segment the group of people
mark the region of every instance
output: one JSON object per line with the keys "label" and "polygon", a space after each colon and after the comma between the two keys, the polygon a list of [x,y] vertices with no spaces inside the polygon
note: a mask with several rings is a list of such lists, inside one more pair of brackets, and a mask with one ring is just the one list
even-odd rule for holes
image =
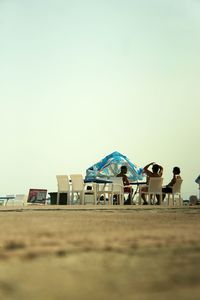
{"label": "group of people", "polygon": [[[143,205],[147,205],[148,203],[147,201],[145,192],[149,191],[148,190],[148,184],[151,177],[162,177],[163,173],[163,167],[159,165],[154,162],[151,162],[144,167],[144,174],[146,174],[147,178],[146,186],[142,187],[141,190],[141,196],[143,200]],[[127,174],[127,167],[122,165],[120,173],[116,176],[118,177],[122,177],[123,182],[124,186],[124,193],[128,193],[128,197],[124,204],[131,204],[131,199],[133,192],[133,190],[131,186],[128,178],[126,174]],[[174,167],[173,170],[173,176],[171,180],[167,185],[162,188],[162,200],[164,200],[167,193],[172,193],[172,191],[173,187],[177,180],[177,179],[181,179],[180,172],[180,168],[178,167]],[[155,204],[161,204],[159,195],[156,195],[157,199],[157,203]],[[152,170],[149,170],[150,166],[152,166]]]}

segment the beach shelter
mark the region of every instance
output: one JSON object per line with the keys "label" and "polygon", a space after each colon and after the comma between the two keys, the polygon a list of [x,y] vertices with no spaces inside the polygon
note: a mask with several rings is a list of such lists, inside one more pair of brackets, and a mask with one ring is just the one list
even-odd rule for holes
{"label": "beach shelter", "polygon": [[130,161],[127,157],[116,151],[108,155],[100,161],[92,166],[86,170],[86,179],[90,180],[98,178],[105,178],[109,179],[110,177],[115,176],[120,172],[120,169],[122,165],[127,167],[127,175],[129,179],[130,180],[135,181],[142,180],[144,176],[143,177],[142,171],[143,173],[143,168],[138,167],[138,166]]}

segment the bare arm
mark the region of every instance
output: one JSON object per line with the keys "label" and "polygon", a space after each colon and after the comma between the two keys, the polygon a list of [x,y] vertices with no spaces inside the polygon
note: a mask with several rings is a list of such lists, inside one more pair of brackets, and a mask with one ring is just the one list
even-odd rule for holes
{"label": "bare arm", "polygon": [[153,175],[152,174],[152,172],[148,170],[149,167],[155,163],[153,162],[150,163],[144,167],[144,173],[145,173],[149,176]]}
{"label": "bare arm", "polygon": [[173,186],[176,182],[176,177],[175,174],[170,182],[167,186],[172,187],[173,187]]}
{"label": "bare arm", "polygon": [[161,178],[163,174],[163,167],[161,166],[159,166],[159,170],[158,173]]}

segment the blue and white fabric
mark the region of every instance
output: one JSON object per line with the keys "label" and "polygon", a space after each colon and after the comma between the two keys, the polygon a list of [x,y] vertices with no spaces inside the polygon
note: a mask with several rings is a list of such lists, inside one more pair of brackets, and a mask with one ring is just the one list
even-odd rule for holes
{"label": "blue and white fabric", "polygon": [[143,168],[138,167],[137,165],[132,163],[127,157],[116,151],[108,155],[99,162],[95,164],[86,170],[86,180],[91,180],[97,178],[105,178],[109,179],[111,177],[115,176],[119,173],[120,173],[121,166],[126,166],[127,168],[127,175],[130,181],[136,181],[141,180],[144,178],[143,173]]}

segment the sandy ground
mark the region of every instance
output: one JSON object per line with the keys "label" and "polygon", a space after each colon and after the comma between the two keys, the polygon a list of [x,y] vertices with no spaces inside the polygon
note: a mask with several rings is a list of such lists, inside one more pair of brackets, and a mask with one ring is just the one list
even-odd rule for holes
{"label": "sandy ground", "polygon": [[125,299],[153,300],[158,299],[195,300],[200,298],[200,207],[192,207],[175,208],[130,206],[124,207],[88,207],[44,206],[46,207],[30,207],[22,209],[10,208],[0,208],[0,299],[40,300],[89,299],[108,299],[112,300]]}

